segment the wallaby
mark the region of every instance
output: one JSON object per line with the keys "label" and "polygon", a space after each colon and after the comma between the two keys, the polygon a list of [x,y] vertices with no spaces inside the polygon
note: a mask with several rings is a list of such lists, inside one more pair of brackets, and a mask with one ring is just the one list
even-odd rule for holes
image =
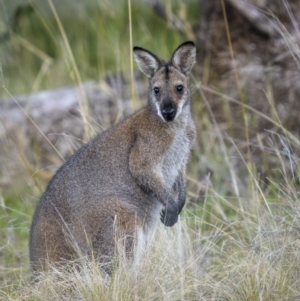
{"label": "wallaby", "polygon": [[170,227],[175,224],[185,203],[185,170],[191,147],[195,139],[196,131],[190,108],[191,94],[189,87],[189,74],[196,58],[196,49],[193,42],[188,41],[182,44],[176,49],[168,62],[159,59],[149,51],[139,47],[134,47],[133,51],[135,59],[140,69],[149,78],[149,98],[146,106],[120,123],[103,132],[77,151],[54,175],[40,201],[34,215],[30,233],[30,260],[33,271],[38,271],[44,268],[47,262],[60,263],[76,258],[78,249],[84,254],[93,254],[101,262],[106,262],[114,257],[115,246],[114,235],[116,221],[124,237],[128,237],[126,250],[132,249],[137,232],[147,237],[160,219],[163,224]]}

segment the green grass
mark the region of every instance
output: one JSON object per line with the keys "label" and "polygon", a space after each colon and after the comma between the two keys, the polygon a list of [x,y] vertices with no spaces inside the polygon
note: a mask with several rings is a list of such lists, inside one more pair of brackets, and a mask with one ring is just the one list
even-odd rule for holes
{"label": "green grass", "polygon": [[[63,37],[48,1],[33,1],[32,9],[23,9],[16,28],[0,46],[0,54],[5,86],[13,94],[28,93],[34,90],[57,87],[75,83],[74,67],[67,49],[67,42]],[[85,1],[84,4],[68,0],[66,1],[55,1],[54,4],[65,32],[81,76],[82,80],[104,78],[108,73],[123,72],[127,73],[130,69],[129,20],[127,1],[116,0],[112,1],[99,1],[93,0]],[[158,49],[162,57],[167,57],[172,50],[182,41],[182,37],[166,25],[153,11],[150,5],[135,0],[131,1],[132,15],[133,44],[142,46],[149,49]],[[10,4],[11,8],[2,10],[0,27],[4,33],[8,28],[13,15],[13,9],[17,5]],[[189,1],[189,10],[195,11],[196,1]],[[2,6],[6,8],[7,4],[2,0]],[[177,5],[173,5],[174,9],[179,9]]]}
{"label": "green grass", "polygon": [[[181,222],[172,229],[165,229],[161,224],[136,270],[120,255],[120,265],[111,279],[107,279],[99,270],[94,262],[80,260],[81,269],[58,270],[54,268],[42,276],[39,283],[30,283],[28,251],[28,236],[33,212],[49,178],[44,175],[38,152],[33,151],[36,160],[24,157],[21,144],[8,138],[11,150],[20,154],[18,162],[9,162],[4,154],[0,155],[0,179],[4,186],[0,192],[0,300],[140,300],[294,300],[300,296],[299,239],[300,219],[298,166],[284,151],[281,143],[273,139],[272,149],[274,166],[268,175],[268,184],[263,184],[255,167],[253,154],[248,155],[245,146],[244,128],[238,129],[241,133],[239,141],[232,141],[229,136],[237,130],[231,118],[228,97],[219,93],[220,111],[224,116],[224,125],[215,123],[205,96],[210,92],[209,87],[197,88],[201,80],[195,71],[192,81],[193,97],[193,111],[198,131],[198,140],[192,152],[188,172],[188,201],[181,218]],[[48,1],[33,2],[33,9],[23,13],[16,28],[0,45],[0,57],[5,88],[0,90],[0,95],[30,93],[34,91],[79,83],[88,79],[100,79],[111,73],[123,72],[130,79],[130,53],[128,1],[104,1],[90,0],[82,3],[69,0],[53,2],[62,25],[61,30]],[[185,38],[168,26],[143,1],[131,1],[133,44],[149,49],[166,58]],[[196,21],[197,0],[165,2],[173,11],[184,16],[185,7],[189,25]],[[16,1],[0,0],[0,33],[7,31]],[[202,177],[210,171],[212,186],[207,187],[205,196],[198,196]],[[299,140],[286,133],[285,142],[288,147],[299,144]],[[6,172],[16,163],[19,171],[15,177],[6,179]],[[257,121],[258,113],[248,112],[250,130]],[[262,157],[262,170],[268,169],[267,157],[270,153],[265,152]],[[294,164],[295,178],[290,174],[290,164]],[[274,114],[273,119],[277,129],[282,130]]]}

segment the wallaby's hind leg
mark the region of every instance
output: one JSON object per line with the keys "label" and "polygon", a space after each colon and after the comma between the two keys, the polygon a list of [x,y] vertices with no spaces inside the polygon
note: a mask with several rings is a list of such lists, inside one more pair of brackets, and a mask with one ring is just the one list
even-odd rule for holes
{"label": "wallaby's hind leg", "polygon": [[36,226],[32,230],[30,244],[30,259],[32,268],[34,272],[38,272],[47,268],[47,264],[53,264],[58,265],[63,263],[74,259],[76,254],[75,249],[68,244],[61,222],[57,222],[53,217],[50,221],[46,218],[37,221]]}
{"label": "wallaby's hind leg", "polygon": [[135,248],[138,231],[142,231],[143,222],[140,217],[137,216],[136,208],[126,200],[115,197],[111,197],[102,203],[104,208],[100,211],[107,213],[101,217],[101,224],[94,236],[92,238],[92,246],[94,254],[98,259],[103,270],[110,274],[119,256],[118,252],[120,245],[117,244],[122,244],[121,247],[124,246],[127,258],[133,257]]}
{"label": "wallaby's hind leg", "polygon": [[125,250],[127,257],[133,256],[135,244],[135,240],[137,236],[137,229],[142,232],[143,221],[137,215],[137,208],[127,200],[116,196],[111,196],[102,200],[95,206],[90,206],[89,211],[79,219],[74,220],[74,222],[69,224],[52,214],[50,219],[47,218],[37,219],[31,231],[30,250],[30,258],[33,271],[36,272],[45,269],[48,263],[58,265],[62,264],[88,254],[92,255],[98,259],[102,267],[107,273],[111,274],[114,264],[114,258],[116,258],[118,246],[115,241],[124,243]]}

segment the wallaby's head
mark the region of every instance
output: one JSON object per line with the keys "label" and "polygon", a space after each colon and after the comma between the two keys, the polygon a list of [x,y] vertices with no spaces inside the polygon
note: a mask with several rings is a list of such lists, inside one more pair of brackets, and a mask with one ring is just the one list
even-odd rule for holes
{"label": "wallaby's head", "polygon": [[166,122],[170,122],[176,119],[181,113],[183,108],[190,103],[189,78],[189,74],[195,62],[196,54],[196,48],[193,42],[189,41],[180,45],[174,52],[171,58],[167,63],[157,57],[149,51],[139,47],[134,47],[133,51],[134,53],[135,59],[140,69],[149,79],[149,101],[151,106],[162,120]]}

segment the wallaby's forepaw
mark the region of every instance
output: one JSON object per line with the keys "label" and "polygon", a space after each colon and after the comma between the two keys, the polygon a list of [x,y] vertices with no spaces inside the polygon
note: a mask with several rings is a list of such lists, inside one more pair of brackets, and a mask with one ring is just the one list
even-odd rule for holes
{"label": "wallaby's forepaw", "polygon": [[167,212],[165,207],[161,212],[160,217],[161,222],[166,226],[171,227],[177,222],[178,218],[178,212],[167,210]]}

